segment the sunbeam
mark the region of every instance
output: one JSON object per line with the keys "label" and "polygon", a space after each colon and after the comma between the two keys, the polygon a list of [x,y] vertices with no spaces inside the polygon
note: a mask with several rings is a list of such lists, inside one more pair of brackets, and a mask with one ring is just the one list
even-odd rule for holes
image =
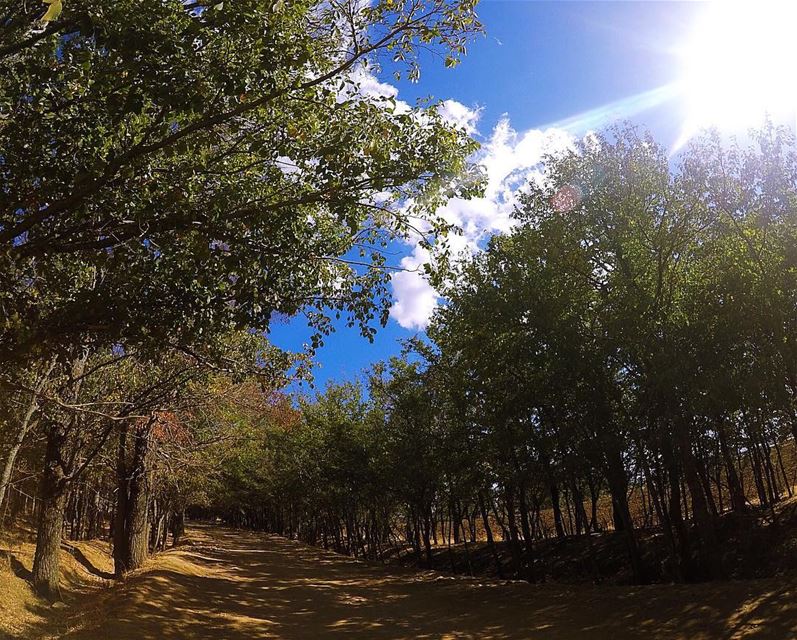
{"label": "sunbeam", "polygon": [[663,104],[679,96],[680,89],[676,82],[636,94],[580,113],[545,125],[541,129],[556,128],[565,130],[571,133],[581,133],[591,130],[602,128],[611,122],[626,119]]}

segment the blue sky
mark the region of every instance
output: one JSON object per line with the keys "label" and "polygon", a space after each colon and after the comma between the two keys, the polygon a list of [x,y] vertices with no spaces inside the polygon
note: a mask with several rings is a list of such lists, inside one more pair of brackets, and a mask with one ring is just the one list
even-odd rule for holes
{"label": "blue sky", "polygon": [[[669,83],[676,79],[679,71],[675,48],[689,30],[701,7],[700,2],[618,1],[580,2],[546,2],[511,0],[482,0],[479,11],[488,33],[474,43],[460,66],[452,71],[430,64],[425,67],[422,81],[417,85],[401,84],[401,96],[407,99],[430,94],[440,98],[452,98],[467,105],[479,104],[485,107],[480,129],[487,132],[503,113],[509,113],[514,128],[521,130],[548,125],[565,118]],[[640,118],[665,135],[671,134],[673,119],[668,124],[659,113]]]}
{"label": "blue sky", "polygon": [[[517,164],[522,154],[536,154],[536,146],[548,139],[542,130],[565,127],[569,135],[577,135],[622,117],[649,128],[660,142],[670,146],[677,137],[683,115],[678,100],[670,100],[636,114],[632,97],[666,86],[679,78],[680,63],[673,51],[695,20],[702,3],[688,2],[548,2],[484,0],[478,9],[487,33],[471,45],[468,55],[456,69],[446,70],[438,60],[425,60],[419,84],[397,83],[386,73],[379,80],[396,84],[399,98],[412,104],[417,98],[426,96],[455,101],[478,115],[475,136],[490,149],[490,157],[502,176]],[[393,317],[372,344],[341,323],[317,356],[316,383],[353,378],[370,364],[399,352],[399,340],[416,334],[421,328],[405,318],[406,329]],[[507,181],[496,180],[496,203],[485,203],[481,213],[467,213],[481,238],[502,228],[503,220],[489,221],[491,205],[504,213],[511,204],[505,200]],[[297,320],[273,327],[271,339],[282,348],[299,349],[309,334],[304,322]],[[405,296],[407,306],[416,303],[412,288],[395,292]],[[587,111],[595,117],[587,119],[572,118]],[[517,175],[522,179],[530,169],[525,164]],[[615,106],[606,112],[600,109],[606,104]],[[403,247],[404,254],[412,254],[412,247]]]}

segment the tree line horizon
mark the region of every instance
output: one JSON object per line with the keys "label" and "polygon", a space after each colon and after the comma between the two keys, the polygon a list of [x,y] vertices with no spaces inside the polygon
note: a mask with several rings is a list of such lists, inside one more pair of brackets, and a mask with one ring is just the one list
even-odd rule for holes
{"label": "tree line horizon", "polygon": [[[770,507],[792,493],[795,470],[788,464],[797,434],[794,408],[797,239],[797,158],[793,133],[767,125],[746,144],[726,144],[714,133],[693,142],[679,157],[676,170],[664,148],[631,126],[619,126],[546,160],[546,179],[529,185],[515,213],[517,225],[510,233],[492,238],[484,251],[435,276],[445,301],[433,317],[425,338],[408,341],[405,356],[374,367],[364,383],[336,385],[301,406],[294,424],[277,428],[274,443],[262,442],[262,464],[228,469],[227,487],[236,489],[211,505],[231,523],[262,528],[352,554],[375,558],[400,543],[410,546],[424,565],[432,565],[432,542],[476,541],[476,534],[492,548],[496,573],[536,581],[546,578],[534,567],[537,541],[612,530],[623,539],[632,581],[671,580],[690,581],[724,577],[722,516]],[[640,550],[640,535],[652,531],[663,537],[664,555],[653,562]],[[508,545],[512,563],[503,569],[492,539],[495,530]],[[597,511],[610,504],[612,517],[602,523]]]}
{"label": "tree line horizon", "polygon": [[[622,537],[633,581],[705,579],[724,575],[717,547],[722,512],[751,509],[742,466],[752,472],[756,504],[771,506],[793,485],[780,453],[796,437],[797,168],[794,133],[766,124],[743,145],[706,133],[680,153],[676,165],[649,135],[621,124],[545,159],[544,179],[528,184],[515,211],[516,226],[468,260],[442,254],[427,274],[444,299],[423,339],[406,344],[406,356],[374,367],[364,385],[341,385],[296,406],[278,390],[301,371],[340,318],[367,337],[388,320],[390,273],[384,251],[390,242],[418,233],[417,218],[425,219],[424,247],[439,247],[452,226],[435,213],[449,198],[479,196],[485,179],[474,158],[477,142],[442,118],[434,103],[405,108],[364,91],[360,73],[379,63],[417,80],[419,51],[432,47],[453,67],[481,28],[473,0],[383,0],[373,3],[244,0],[238,3],[121,0],[111,5],[65,0],[60,15],[26,6],[3,6],[0,88],[0,363],[0,515],[31,518],[37,537],[32,582],[42,597],[59,598],[59,551],[63,537],[110,537],[117,578],[143,565],[148,554],[181,538],[186,507],[369,558],[401,539],[429,563],[441,522],[456,541],[480,518],[489,544],[497,521],[512,553],[511,575],[535,581],[535,544],[548,536],[589,535],[598,529],[597,502],[609,498],[614,534]],[[651,522],[667,540],[666,572],[643,557],[628,498],[631,486],[643,483]],[[315,331],[307,354],[288,354],[267,343],[267,331],[275,315],[305,315]],[[547,509],[554,515],[551,533],[539,520]]]}

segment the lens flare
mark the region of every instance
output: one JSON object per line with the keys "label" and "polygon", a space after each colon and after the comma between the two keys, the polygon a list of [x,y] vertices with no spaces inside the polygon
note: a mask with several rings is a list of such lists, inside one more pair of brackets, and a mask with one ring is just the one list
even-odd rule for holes
{"label": "lens flare", "polygon": [[724,130],[738,130],[761,123],[765,117],[793,122],[797,105],[797,38],[794,33],[797,22],[797,2],[765,0],[749,2],[731,0],[712,2],[698,21],[686,44],[680,51],[683,67],[681,89],[686,109],[686,118],[679,141],[681,145],[700,128],[714,126]]}

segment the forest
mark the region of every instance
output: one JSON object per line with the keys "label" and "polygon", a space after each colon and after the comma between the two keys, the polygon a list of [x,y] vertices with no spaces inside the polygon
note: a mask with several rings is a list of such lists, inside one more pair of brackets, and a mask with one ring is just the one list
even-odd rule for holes
{"label": "forest", "polygon": [[[452,69],[483,30],[474,0],[266,1],[209,2],[48,0],[47,6],[0,1],[0,541],[27,531],[34,551],[27,581],[38,599],[62,601],[63,549],[90,539],[106,543],[116,582],[138,575],[163,551],[182,548],[194,525],[263,532],[371,563],[534,583],[654,585],[772,576],[795,565],[787,556],[797,525],[792,501],[797,475],[797,144],[794,131],[767,120],[739,141],[705,130],[675,154],[636,123],[612,123],[542,158],[539,174],[522,186],[508,232],[491,236],[476,253],[455,251],[458,229],[438,213],[448,199],[479,197],[486,185],[473,136],[446,120],[435,100],[412,106],[366,90],[373,64],[416,82],[430,49]],[[311,381],[315,354],[344,327],[370,340],[388,321],[393,243],[413,237],[434,257],[423,271],[442,299],[427,329],[402,343],[401,354],[373,364],[358,377],[316,388]],[[268,339],[274,325],[299,317],[311,333],[303,352],[281,349]]]}
{"label": "forest", "polygon": [[[622,538],[630,581],[727,578],[727,536],[738,532],[732,518],[753,510],[774,515],[773,506],[793,493],[795,423],[795,219],[797,165],[793,136],[769,128],[758,133],[755,148],[724,148],[710,135],[689,149],[674,172],[664,149],[632,129],[618,128],[548,162],[550,180],[530,188],[516,214],[519,223],[511,233],[494,239],[484,252],[442,276],[447,303],[435,315],[426,340],[406,344],[406,356],[375,367],[362,382],[333,387],[302,405],[262,443],[254,461],[241,456],[232,467],[222,466],[222,483],[209,511],[239,525],[259,527],[352,554],[378,558],[394,545],[410,545],[421,563],[433,565],[433,545],[487,541],[499,573],[534,581],[546,578],[536,570],[535,543],[612,531]],[[503,568],[493,538],[505,541],[512,561]],[[642,548],[652,535],[660,540],[652,554]]]}

